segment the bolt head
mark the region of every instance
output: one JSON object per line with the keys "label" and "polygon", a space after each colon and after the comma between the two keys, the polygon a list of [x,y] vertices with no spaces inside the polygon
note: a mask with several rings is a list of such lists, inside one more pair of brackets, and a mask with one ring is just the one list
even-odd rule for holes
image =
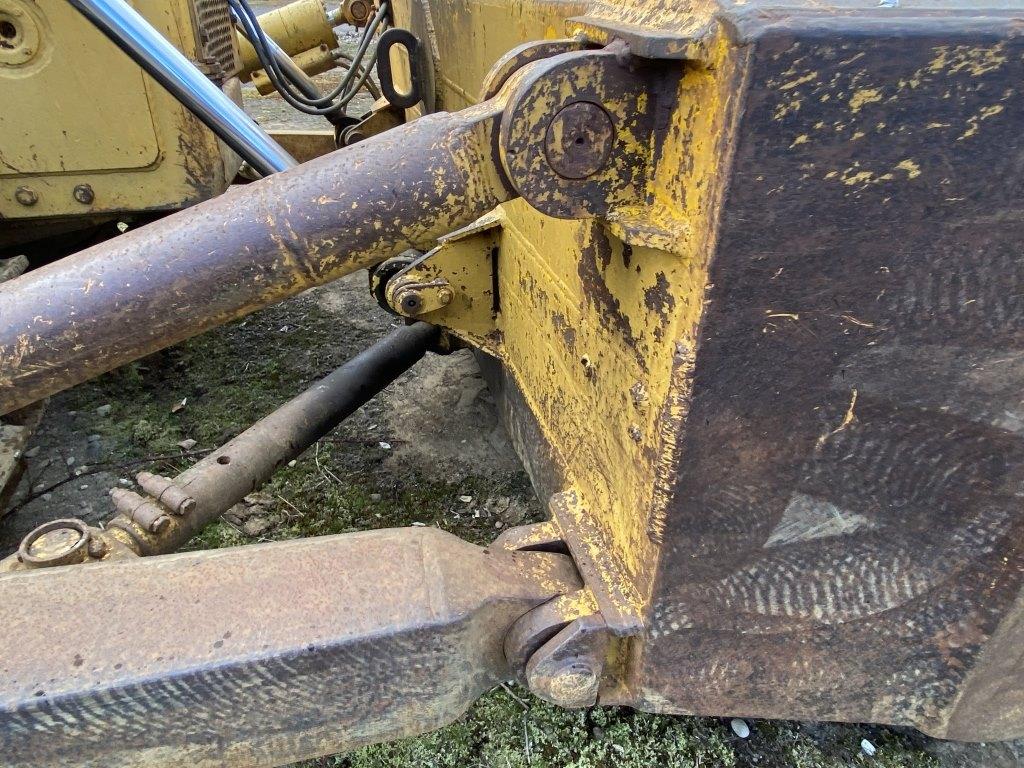
{"label": "bolt head", "polygon": [[82,184],[74,186],[73,195],[76,201],[85,205],[92,204],[95,198],[94,192],[92,188],[89,184]]}
{"label": "bolt head", "polygon": [[152,522],[149,527],[149,532],[156,534],[163,532],[167,528],[170,523],[170,518],[165,515],[161,515]]}
{"label": "bolt head", "polygon": [[591,706],[596,702],[600,684],[599,676],[591,666],[582,660],[562,664],[561,668],[545,674],[535,670],[527,673],[527,681],[531,690],[542,698],[559,706],[570,708],[575,708]]}
{"label": "bolt head", "polygon": [[38,202],[39,198],[38,194],[32,189],[26,186],[19,186],[15,192],[15,198],[20,205],[29,206],[33,206]]}
{"label": "bolt head", "polygon": [[420,296],[413,294],[409,294],[401,298],[400,305],[403,311],[410,313],[417,313],[422,307],[423,303]]}
{"label": "bolt head", "polygon": [[449,289],[443,288],[438,291],[437,297],[439,302],[445,306],[449,305],[453,299],[453,292]]}
{"label": "bolt head", "polygon": [[608,113],[600,106],[591,102],[579,101],[563,107],[549,123],[545,139],[545,152],[548,162],[554,171],[566,179],[583,179],[594,175],[605,167],[610,156],[614,141],[614,126]]}

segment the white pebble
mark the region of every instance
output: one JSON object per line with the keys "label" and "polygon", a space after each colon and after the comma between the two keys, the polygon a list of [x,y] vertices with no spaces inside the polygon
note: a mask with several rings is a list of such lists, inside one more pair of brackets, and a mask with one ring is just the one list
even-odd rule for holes
{"label": "white pebble", "polygon": [[733,718],[730,722],[731,729],[739,738],[744,739],[748,738],[750,734],[750,729],[747,723],[743,719],[737,718]]}
{"label": "white pebble", "polygon": [[468,495],[463,495],[459,497],[459,501],[464,502],[462,503],[468,504],[472,503],[473,499],[473,497]]}
{"label": "white pebble", "polygon": [[390,450],[391,448],[391,444],[386,442],[381,441],[383,442],[379,442],[379,445],[382,450]]}
{"label": "white pebble", "polygon": [[875,755],[877,750],[876,746],[873,743],[866,739],[862,739],[860,746],[862,751],[866,756],[871,757]]}

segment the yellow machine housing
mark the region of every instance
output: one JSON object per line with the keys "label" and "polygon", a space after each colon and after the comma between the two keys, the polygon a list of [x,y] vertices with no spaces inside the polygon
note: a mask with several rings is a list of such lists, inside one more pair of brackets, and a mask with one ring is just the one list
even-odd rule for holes
{"label": "yellow machine housing", "polygon": [[[0,232],[0,249],[55,233],[55,217],[62,220],[56,230],[64,231],[84,228],[127,211],[161,211],[178,209],[221,193],[235,176],[241,161],[185,108],[111,43],[65,0],[0,0],[0,100],[10,108],[0,109],[0,219],[9,220]],[[131,0],[132,5],[230,95],[240,102],[238,48],[225,0]]]}

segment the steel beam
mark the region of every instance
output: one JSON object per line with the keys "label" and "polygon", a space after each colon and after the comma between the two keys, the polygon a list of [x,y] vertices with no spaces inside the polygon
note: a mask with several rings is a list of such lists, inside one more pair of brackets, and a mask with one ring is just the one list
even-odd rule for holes
{"label": "steel beam", "polygon": [[270,766],[427,731],[455,719],[480,694],[511,675],[501,645],[509,626],[530,608],[580,586],[569,558],[551,553],[511,553],[496,547],[482,549],[433,528],[408,528],[9,574],[0,578],[0,602],[6,613],[0,628],[0,752],[5,766]]}

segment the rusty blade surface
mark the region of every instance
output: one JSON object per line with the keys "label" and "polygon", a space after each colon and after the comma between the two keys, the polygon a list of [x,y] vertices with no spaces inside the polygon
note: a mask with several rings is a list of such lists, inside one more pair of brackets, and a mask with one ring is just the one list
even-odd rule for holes
{"label": "rusty blade surface", "polygon": [[513,195],[498,169],[492,134],[503,103],[499,98],[460,113],[432,115],[213,199],[6,283],[0,289],[0,415],[265,306],[373,264],[406,249],[431,247],[437,237],[467,224]]}
{"label": "rusty blade surface", "polygon": [[430,730],[456,718],[480,693],[509,676],[501,640],[513,621],[535,605],[580,585],[568,557],[546,553],[509,553],[498,548],[482,549],[433,528],[395,529],[0,576],[0,601],[6,613],[0,636],[0,751],[6,766],[274,765]]}

